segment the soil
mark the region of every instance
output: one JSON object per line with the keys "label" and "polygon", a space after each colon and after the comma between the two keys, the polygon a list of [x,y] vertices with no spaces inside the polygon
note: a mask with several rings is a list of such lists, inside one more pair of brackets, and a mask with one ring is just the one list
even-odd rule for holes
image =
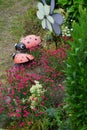
{"label": "soil", "polygon": [[7,5],[8,3],[7,7],[6,5],[0,5],[0,79],[1,81],[5,80],[4,76],[5,77],[6,70],[12,65],[13,65],[13,62],[12,55],[14,52],[15,51],[14,47],[15,43],[19,40],[17,38],[16,40],[16,36],[13,36],[11,32],[11,28],[14,18],[19,17],[17,16],[23,15],[30,9],[28,8],[32,8],[32,4],[33,6],[37,6],[36,5],[34,0],[12,0],[12,2],[11,4],[9,0],[6,1],[8,1]]}

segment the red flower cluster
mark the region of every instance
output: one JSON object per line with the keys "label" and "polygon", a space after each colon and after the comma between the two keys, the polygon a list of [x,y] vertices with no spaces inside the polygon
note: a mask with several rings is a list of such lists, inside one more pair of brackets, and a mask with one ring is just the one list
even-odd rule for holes
{"label": "red flower cluster", "polygon": [[[59,48],[59,49],[51,51],[49,49],[48,51],[38,50],[40,51],[40,55],[37,59],[37,61],[33,61],[32,63],[27,66],[13,67],[9,70],[7,72],[7,77],[9,84],[10,87],[2,88],[0,85],[0,98],[5,99],[5,107],[2,106],[1,108],[0,106],[0,113],[5,110],[3,109],[6,108],[8,111],[8,115],[11,119],[15,119],[16,122],[19,127],[24,127],[22,126],[26,125],[26,118],[28,118],[28,120],[32,119],[35,120],[40,117],[44,115],[45,109],[43,108],[47,108],[53,105],[53,106],[58,107],[61,103],[62,105],[62,101],[64,89],[63,85],[61,84],[63,80],[64,75],[62,71],[63,67],[63,63],[62,61],[66,58],[66,54],[63,48]],[[43,95],[41,95],[41,99],[37,107],[33,109],[30,108],[31,103],[29,100],[30,95],[31,97],[30,88],[33,86],[31,85],[35,85],[35,80],[40,82],[42,85],[45,91]],[[28,121],[28,125],[32,125],[32,121],[29,121]],[[35,49],[35,55],[37,52],[36,51]],[[4,94],[3,96],[3,92],[4,90]],[[38,103],[38,100],[37,101]]]}

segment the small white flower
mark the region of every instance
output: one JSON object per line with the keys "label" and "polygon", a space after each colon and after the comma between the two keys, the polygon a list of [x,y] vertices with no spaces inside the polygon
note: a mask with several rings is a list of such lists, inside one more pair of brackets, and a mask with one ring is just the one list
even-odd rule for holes
{"label": "small white flower", "polygon": [[34,82],[37,84],[39,84],[39,81],[35,80]]}
{"label": "small white flower", "polygon": [[35,108],[42,99],[41,97],[44,93],[45,91],[42,86],[39,82],[40,81],[36,81],[35,79],[34,83],[35,81],[35,85],[31,85],[33,86],[30,88],[31,95],[28,100],[29,101],[31,102],[31,106],[30,107],[31,109]]}
{"label": "small white flower", "polygon": [[28,100],[23,98],[21,101],[23,103],[24,103]]}
{"label": "small white flower", "polygon": [[71,31],[73,31],[73,28],[71,28]]}

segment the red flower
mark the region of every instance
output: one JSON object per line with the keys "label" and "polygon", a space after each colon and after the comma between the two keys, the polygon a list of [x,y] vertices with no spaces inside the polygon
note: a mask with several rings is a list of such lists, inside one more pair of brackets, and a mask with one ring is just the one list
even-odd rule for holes
{"label": "red flower", "polygon": [[21,115],[22,114],[18,113],[17,112],[16,117],[20,117]]}
{"label": "red flower", "polygon": [[39,113],[40,115],[44,114],[41,110]]}
{"label": "red flower", "polygon": [[31,125],[33,123],[29,121],[28,124],[29,125]]}
{"label": "red flower", "polygon": [[43,105],[45,104],[44,101],[43,102],[42,100],[41,105],[45,106]]}
{"label": "red flower", "polygon": [[1,106],[0,110],[0,114],[3,110],[3,109]]}
{"label": "red flower", "polygon": [[23,122],[22,122],[18,125],[21,127],[22,127],[26,124]]}
{"label": "red flower", "polygon": [[11,93],[13,96],[15,93],[13,89]]}

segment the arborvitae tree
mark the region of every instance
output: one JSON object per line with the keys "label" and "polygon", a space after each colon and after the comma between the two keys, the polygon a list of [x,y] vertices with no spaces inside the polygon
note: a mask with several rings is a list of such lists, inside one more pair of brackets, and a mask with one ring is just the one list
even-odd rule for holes
{"label": "arborvitae tree", "polygon": [[79,19],[79,23],[74,23],[73,28],[72,36],[73,38],[73,42],[69,42],[70,46],[71,46],[71,50],[69,51],[67,55],[68,55],[66,63],[67,66],[65,71],[66,77],[66,101],[68,108],[67,106],[67,111],[69,115],[70,122],[72,130],[87,130],[87,13],[86,9],[81,11]]}

